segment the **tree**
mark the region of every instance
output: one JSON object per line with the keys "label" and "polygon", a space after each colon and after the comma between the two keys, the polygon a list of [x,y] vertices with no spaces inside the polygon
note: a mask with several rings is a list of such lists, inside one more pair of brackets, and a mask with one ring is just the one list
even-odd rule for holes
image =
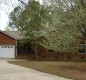
{"label": "tree", "polygon": [[[41,6],[39,2],[34,0],[31,0],[27,3],[29,4],[24,6],[26,7],[22,8],[20,7],[16,7],[12,13],[11,11],[10,17],[11,21],[10,19],[10,26],[18,29],[19,31],[20,29],[25,37],[24,38],[28,40],[29,39],[33,41],[34,41],[34,42],[36,45],[39,40],[40,34],[42,34],[42,32],[46,27],[48,23],[49,25],[49,23],[51,19],[50,18],[50,14],[49,7],[46,7],[42,5]],[[36,51],[35,49],[35,52],[37,55]]]}
{"label": "tree", "polygon": [[[39,5],[41,4],[37,1],[33,0],[30,1],[29,1],[28,5],[24,8],[26,9],[21,10],[21,8],[20,7],[16,7],[12,13],[11,11],[10,18],[11,20],[10,21],[11,27],[15,27],[19,29],[20,30],[25,31],[26,34],[29,33],[35,34],[36,30],[37,32],[43,30],[45,23],[47,25],[49,22],[50,17],[48,16],[50,16],[48,7],[46,7],[42,5]],[[30,34],[29,35],[30,37]]]}
{"label": "tree", "polygon": [[[52,49],[57,52],[77,52],[78,50],[79,43],[78,38],[78,37],[82,37],[82,35],[85,39],[85,34],[86,22],[84,21],[86,21],[85,17],[86,19],[85,15],[86,15],[84,11],[83,13],[83,9],[81,5],[81,1],[80,3],[78,2],[80,1],[82,0],[54,0],[55,1],[50,0],[51,4],[50,6],[51,6],[53,14],[52,12],[52,26],[55,27],[55,30],[50,32],[49,31],[46,37],[48,42],[45,42],[45,44],[41,44],[47,48],[52,50]],[[78,5],[80,6],[80,8],[78,8],[77,9]],[[83,22],[84,26],[82,24]]]}
{"label": "tree", "polygon": [[75,26],[72,28],[78,29],[79,32],[80,30],[80,32],[85,39],[86,37],[86,0],[56,0],[52,1],[52,4],[50,4],[54,7],[55,11],[55,14],[57,10],[58,15],[57,13],[59,24],[61,24],[63,27],[63,25],[66,26],[66,24],[68,28],[69,27]]}
{"label": "tree", "polygon": [[[63,28],[59,28],[58,33],[57,31],[53,31],[46,34],[48,35],[45,37],[47,40],[48,41],[44,44],[42,44],[42,45],[51,50],[54,50],[56,52],[77,52],[78,46],[78,40],[76,36],[73,35],[77,34],[78,36],[77,32],[75,33],[74,34],[74,30],[69,30],[69,29],[64,27],[64,30]],[[76,31],[76,30],[75,29],[75,31]],[[70,33],[71,33],[71,34],[70,35]]]}
{"label": "tree", "polygon": [[20,27],[18,23],[19,23],[19,17],[21,13],[21,7],[19,5],[18,7],[14,8],[13,12],[11,12],[9,18],[10,16],[10,20],[9,25],[12,29],[14,29],[20,30]]}

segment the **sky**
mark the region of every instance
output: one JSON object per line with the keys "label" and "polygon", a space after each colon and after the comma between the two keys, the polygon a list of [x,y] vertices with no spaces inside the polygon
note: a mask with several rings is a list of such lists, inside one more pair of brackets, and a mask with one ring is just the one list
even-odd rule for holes
{"label": "sky", "polygon": [[7,25],[9,21],[7,14],[3,11],[0,11],[0,30],[4,30],[4,29]]}
{"label": "sky", "polygon": [[[19,4],[17,0],[0,0],[0,30],[4,30],[6,26],[7,28],[9,21],[9,17],[8,16],[9,14],[13,9],[15,7]],[[5,3],[5,1],[6,1],[6,2]]]}
{"label": "sky", "polygon": [[[5,27],[7,27],[9,22],[9,16],[8,16],[10,12],[14,9],[14,7],[18,6],[19,4],[18,0],[0,0],[0,30],[5,30]],[[37,0],[41,2],[39,3],[42,3],[42,0]],[[24,0],[26,2],[29,0]],[[5,2],[5,3],[4,4],[4,2]]]}

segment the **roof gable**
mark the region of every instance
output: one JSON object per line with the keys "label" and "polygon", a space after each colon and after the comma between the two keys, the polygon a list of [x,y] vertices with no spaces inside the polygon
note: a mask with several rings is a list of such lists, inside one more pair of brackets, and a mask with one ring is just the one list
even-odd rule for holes
{"label": "roof gable", "polygon": [[12,39],[16,39],[14,37],[8,34],[3,31],[0,31],[2,33],[12,38]]}
{"label": "roof gable", "polygon": [[4,33],[8,35],[17,40],[22,39],[23,38],[22,33],[23,32],[17,31],[3,31]]}

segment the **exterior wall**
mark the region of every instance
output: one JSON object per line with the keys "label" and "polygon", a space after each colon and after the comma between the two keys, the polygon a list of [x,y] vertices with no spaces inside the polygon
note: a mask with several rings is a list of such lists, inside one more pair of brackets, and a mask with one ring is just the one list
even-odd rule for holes
{"label": "exterior wall", "polygon": [[56,53],[50,53],[46,50],[48,49],[46,49],[42,46],[41,45],[37,45],[37,47],[38,59],[43,60],[57,60],[58,56],[58,54]]}
{"label": "exterior wall", "polygon": [[0,45],[16,45],[16,40],[3,33],[1,31],[0,33]]}
{"label": "exterior wall", "polygon": [[46,50],[43,46],[39,45],[37,47],[38,56],[40,60],[58,60],[56,61],[61,60],[59,61],[63,60],[74,61],[86,61],[86,54],[79,54],[78,52],[76,53],[63,53],[55,52],[57,53],[53,52],[48,52],[47,49]]}
{"label": "exterior wall", "polygon": [[[1,32],[0,33],[0,45],[12,45],[16,46],[16,40],[5,34]],[[15,52],[13,53],[16,53],[16,49],[15,47]],[[16,54],[14,54],[15,56],[16,58]]]}

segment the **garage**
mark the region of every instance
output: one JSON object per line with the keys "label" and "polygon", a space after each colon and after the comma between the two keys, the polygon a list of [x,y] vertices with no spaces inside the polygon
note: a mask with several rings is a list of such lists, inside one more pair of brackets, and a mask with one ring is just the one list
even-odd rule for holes
{"label": "garage", "polygon": [[15,46],[13,45],[0,45],[0,58],[15,58],[15,54],[14,56],[15,52]]}
{"label": "garage", "polygon": [[5,32],[1,31],[0,32],[0,58],[16,58],[16,47],[15,49],[16,45],[16,39],[14,38],[15,37]]}

